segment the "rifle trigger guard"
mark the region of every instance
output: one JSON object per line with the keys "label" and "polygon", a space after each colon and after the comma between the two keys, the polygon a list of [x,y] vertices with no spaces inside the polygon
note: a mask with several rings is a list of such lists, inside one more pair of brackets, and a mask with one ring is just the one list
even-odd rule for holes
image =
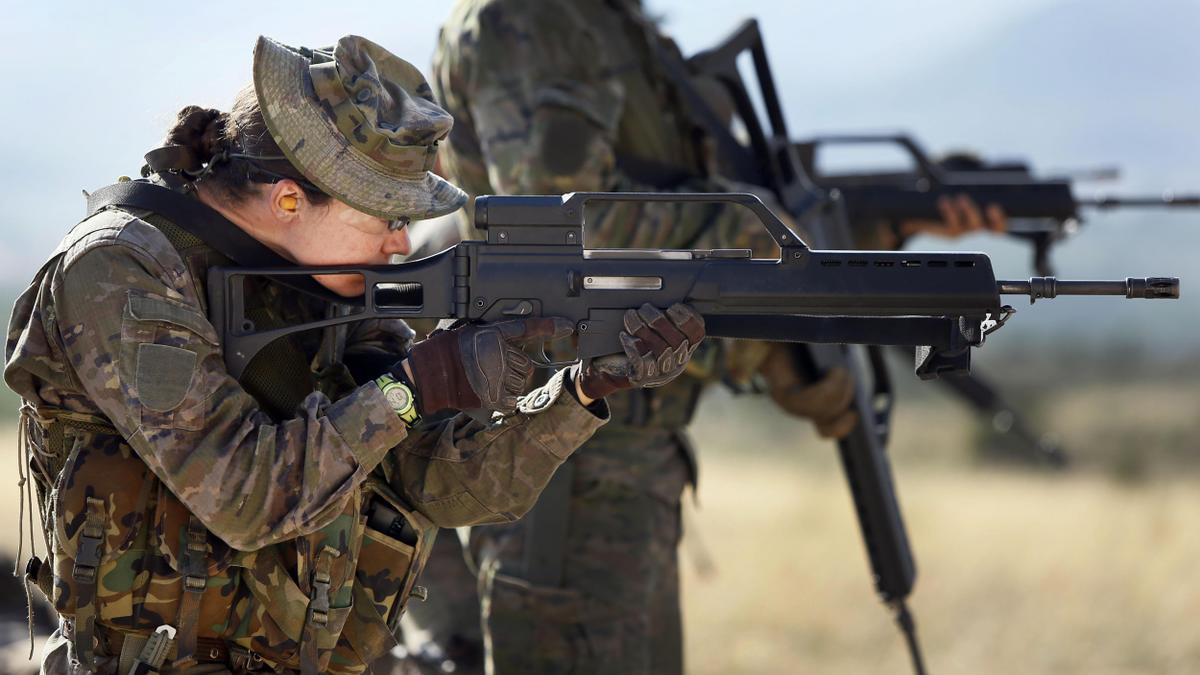
{"label": "rifle trigger guard", "polygon": [[536,354],[530,356],[531,361],[535,367],[547,369],[554,368],[558,368],[570,366],[579,361],[579,359],[566,360],[562,361],[554,361],[547,354],[545,348],[545,343],[540,343]]}

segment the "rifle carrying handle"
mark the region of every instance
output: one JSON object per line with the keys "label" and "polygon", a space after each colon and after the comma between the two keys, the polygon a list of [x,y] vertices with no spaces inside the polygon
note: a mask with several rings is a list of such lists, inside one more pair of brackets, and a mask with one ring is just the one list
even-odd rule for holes
{"label": "rifle carrying handle", "polygon": [[[575,192],[562,195],[511,197],[494,198],[488,194],[475,198],[475,225],[478,229],[490,231],[502,227],[542,227],[583,228],[585,207],[589,203],[637,202],[698,203],[726,203],[745,207],[755,214],[780,247],[808,249],[807,245],[755,195],[750,193],[658,193],[636,192]],[[567,242],[582,246],[582,242]]]}
{"label": "rifle carrying handle", "polygon": [[[855,134],[851,135],[831,135],[819,136],[806,140],[804,144],[817,149],[824,145],[897,145],[914,161],[919,175],[930,182],[929,188],[939,187],[945,182],[942,169],[932,161],[911,136],[904,134]],[[812,161],[815,162],[815,151]]]}

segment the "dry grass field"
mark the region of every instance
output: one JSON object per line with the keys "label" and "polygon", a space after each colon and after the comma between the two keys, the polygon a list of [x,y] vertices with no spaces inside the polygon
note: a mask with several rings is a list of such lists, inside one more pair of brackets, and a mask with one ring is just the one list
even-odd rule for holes
{"label": "dry grass field", "polygon": [[[1197,473],[1200,390],[1187,386],[1136,391],[1142,406],[1119,405],[1130,391],[1100,388],[1065,397],[1054,428],[1076,453],[1079,469],[1065,473],[998,468],[966,461],[974,427],[969,417],[932,401],[900,409],[893,444],[894,469],[920,573],[912,602],[929,667],[935,673],[1200,673],[1200,477]],[[710,400],[697,434],[703,462],[697,509],[690,511],[691,538],[684,558],[711,559],[711,573],[684,561],[688,671],[696,673],[905,673],[910,669],[902,638],[871,587],[866,559],[833,446],[815,441],[801,424],[745,424],[758,414]],[[1119,448],[1128,443],[1148,457],[1132,482],[1120,466]],[[1086,454],[1089,447],[1119,463],[1115,471]]]}
{"label": "dry grass field", "polygon": [[[902,499],[920,571],[912,606],[933,673],[1196,673],[1200,668],[1200,539],[1197,535],[1200,493],[1192,482],[1164,482],[1129,489],[1097,477],[1034,477],[976,470],[931,470],[903,477]],[[700,490],[701,509],[693,521],[713,559],[714,572],[704,576],[688,565],[685,575],[689,673],[903,673],[909,666],[901,637],[870,589],[867,564],[844,485],[836,473],[814,474],[783,461],[735,461],[725,454],[707,463],[709,479]]]}
{"label": "dry grass field", "polygon": [[[1061,473],[978,462],[970,449],[979,436],[979,427],[964,410],[935,396],[907,397],[898,411],[892,457],[920,573],[912,603],[930,670],[935,673],[1200,673],[1200,407],[1200,388],[1184,384],[1100,385],[1064,395],[1046,417],[1077,460],[1072,471]],[[688,671],[699,674],[774,673],[906,673],[909,666],[901,637],[870,586],[866,560],[833,446],[815,440],[804,424],[779,419],[751,401],[718,396],[705,400],[695,432],[702,460],[698,506],[687,510],[690,530],[683,552]],[[15,550],[17,501],[12,474],[14,434],[0,431],[0,502],[7,517],[0,538],[5,551]]]}

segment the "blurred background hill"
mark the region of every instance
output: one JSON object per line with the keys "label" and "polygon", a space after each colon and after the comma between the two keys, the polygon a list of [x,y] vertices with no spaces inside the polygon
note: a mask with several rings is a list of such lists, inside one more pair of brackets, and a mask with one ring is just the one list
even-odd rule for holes
{"label": "blurred background hill", "polygon": [[[1026,673],[1188,673],[1200,662],[1200,586],[1194,573],[1200,550],[1195,531],[1200,511],[1200,295],[1193,272],[1200,249],[1200,212],[1097,213],[1054,253],[1060,277],[1175,275],[1183,279],[1183,299],[1170,304],[1065,298],[1026,307],[976,355],[976,362],[1035,423],[1062,442],[1075,460],[1068,472],[994,459],[1006,450],[986,421],[909,374],[909,362],[894,363],[901,395],[892,455],[921,574],[914,602],[933,672]],[[716,43],[748,15],[759,17],[793,134],[905,130],[934,152],[968,149],[990,159],[1027,159],[1039,173],[1118,166],[1120,181],[1078,186],[1077,195],[1200,191],[1200,40],[1200,3],[1194,0],[1088,1],[1025,0],[820,3],[790,1],[646,0],[688,53]],[[0,299],[6,307],[85,206],[80,192],[138,172],[142,153],[156,145],[178,108],[191,103],[224,108],[248,79],[252,42],[261,32],[293,44],[321,45],[347,33],[362,33],[426,69],[448,2],[296,1],[285,6],[234,2],[93,4],[74,1],[7,6],[0,33],[8,55],[0,64],[7,95],[0,109]],[[892,673],[907,671],[901,640],[873,596],[849,501],[831,445],[816,441],[805,425],[780,419],[759,398],[708,395],[697,431],[703,461],[699,503],[685,548],[700,565],[685,564],[689,669],[704,673]],[[987,250],[1003,278],[1030,276],[1028,250],[1009,240],[980,236],[956,242],[923,238],[913,247]],[[0,531],[11,551],[17,538],[12,526]],[[11,491],[0,502],[15,513],[16,497]],[[8,392],[0,406],[16,409]]]}

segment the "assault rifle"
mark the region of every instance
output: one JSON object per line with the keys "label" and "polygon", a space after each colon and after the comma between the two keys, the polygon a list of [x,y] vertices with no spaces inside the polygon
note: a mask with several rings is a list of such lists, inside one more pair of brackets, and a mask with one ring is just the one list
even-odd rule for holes
{"label": "assault rifle", "polygon": [[[851,222],[889,222],[896,225],[907,219],[941,219],[936,203],[943,196],[968,195],[979,205],[998,204],[1013,222],[1008,233],[1032,244],[1035,274],[1052,275],[1050,256],[1051,246],[1078,230],[1082,209],[1153,208],[1200,208],[1200,195],[1176,195],[1170,192],[1157,196],[1079,198],[1074,195],[1072,182],[1065,178],[1036,179],[1025,164],[988,165],[978,162],[948,167],[931,159],[914,139],[904,134],[856,134],[819,136],[796,143],[796,150],[807,174],[823,189],[839,191]],[[901,149],[912,162],[912,171],[880,172],[825,173],[819,171],[818,153],[824,148],[838,145],[886,145]]]}
{"label": "assault rifle", "polygon": [[[263,347],[279,338],[298,332],[375,318],[415,318],[490,321],[539,316],[563,317],[575,323],[577,343],[573,359],[556,363],[540,352],[533,361],[546,368],[623,352],[619,339],[624,311],[647,302],[664,307],[677,302],[691,303],[705,319],[708,336],[824,344],[903,345],[917,347],[915,371],[923,380],[970,370],[970,350],[1006,323],[1016,310],[1001,302],[1001,295],[1021,295],[1034,300],[1069,295],[1114,295],[1134,299],[1173,299],[1179,297],[1179,279],[1158,277],[1105,281],[1063,281],[1047,277],[997,282],[987,255],[980,253],[813,250],[754,195],[746,193],[638,193],[578,192],[560,196],[479,196],[475,201],[476,227],[487,232],[487,241],[465,241],[432,256],[396,265],[330,266],[213,267],[209,273],[210,313],[219,332],[229,373],[236,378]],[[781,250],[778,258],[752,258],[749,249],[583,249],[584,205],[601,202],[701,202],[739,205],[753,212]],[[267,278],[304,290],[310,276],[359,274],[367,290],[359,299],[343,298],[349,312],[301,324],[259,329],[246,312],[246,279]]]}
{"label": "assault rifle", "polygon": [[[619,338],[624,310],[648,302],[660,307],[687,301],[703,315],[709,336],[822,344],[883,344],[916,346],[916,373],[923,378],[969,371],[971,350],[1007,322],[1015,310],[1001,302],[1001,295],[1023,295],[1033,300],[1064,295],[1118,295],[1130,298],[1177,298],[1178,279],[1157,278],[1110,281],[1057,281],[1052,278],[997,282],[988,257],[980,253],[813,251],[753,194],[582,193],[560,196],[482,196],[475,200],[475,226],[487,232],[487,241],[465,241],[430,257],[397,265],[328,267],[213,267],[208,274],[209,312],[218,330],[229,374],[238,378],[255,355],[270,342],[292,333],[373,318],[418,318],[493,321],[522,317],[553,316],[568,318],[576,326],[576,359],[590,359],[621,352]],[[583,227],[587,202],[720,202],[742,205],[755,213],[781,251],[777,259],[754,259],[749,250],[585,250]],[[879,452],[862,456],[843,453],[880,592],[897,610],[919,671],[921,667],[911,619],[904,604],[915,574],[879,433],[873,426],[862,429],[863,440]],[[312,285],[311,275],[361,274],[366,291],[355,306],[314,322],[260,330],[246,313],[247,278],[266,277],[292,286]],[[541,366],[563,365],[549,360],[544,349],[532,358]]]}

